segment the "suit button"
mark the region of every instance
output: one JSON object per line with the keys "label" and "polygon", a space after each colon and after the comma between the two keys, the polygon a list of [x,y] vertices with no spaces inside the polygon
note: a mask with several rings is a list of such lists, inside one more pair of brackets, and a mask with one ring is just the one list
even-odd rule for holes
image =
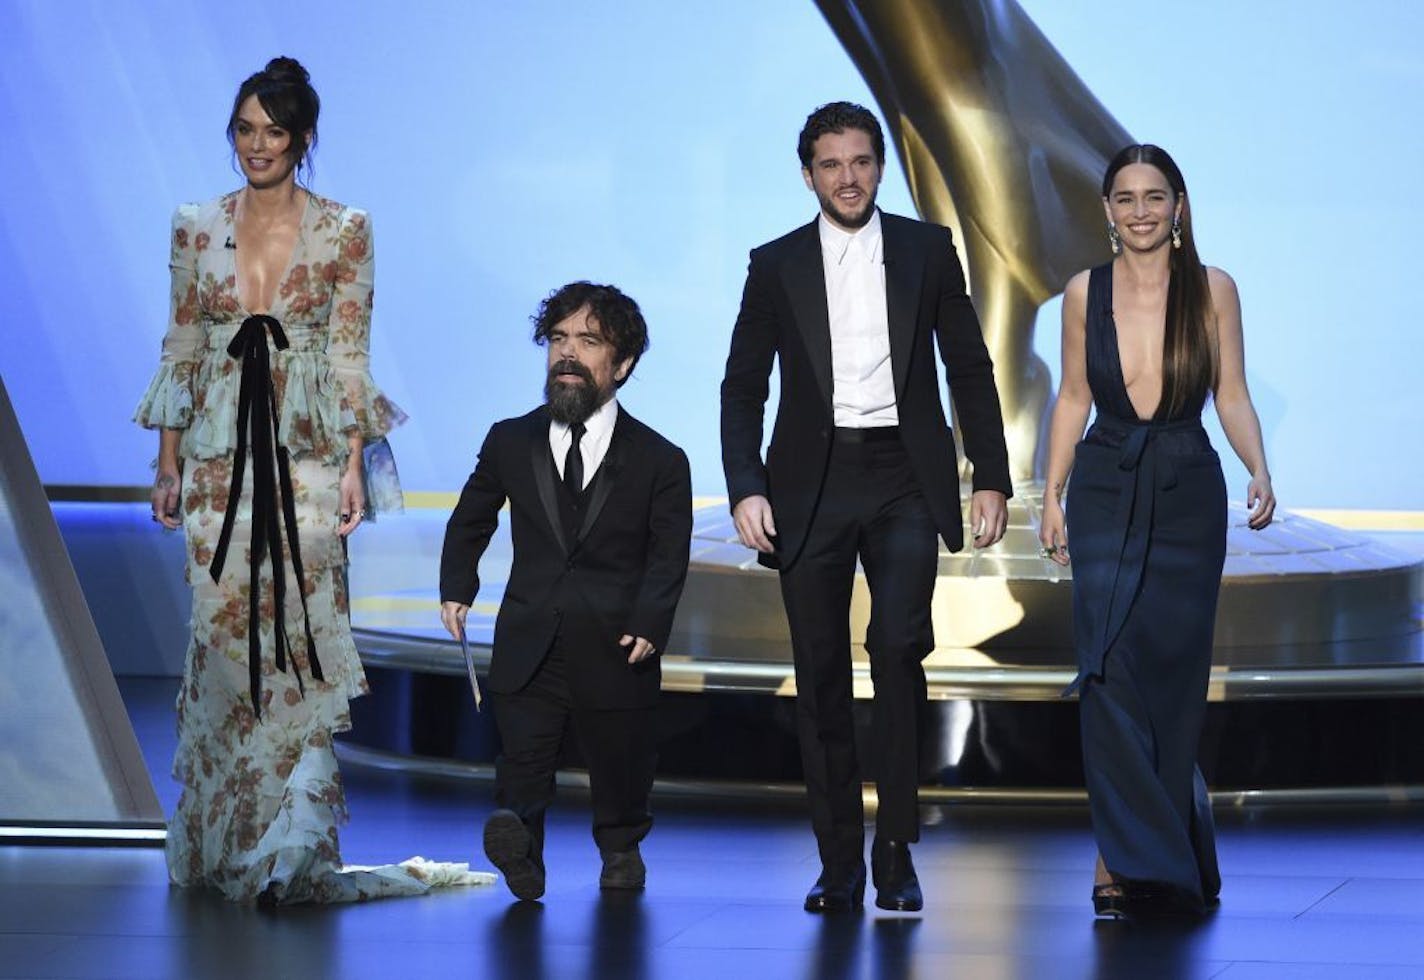
{"label": "suit button", "polygon": [[576,567],[576,563],[573,559],[569,559],[566,563],[566,570],[572,570]]}
{"label": "suit button", "polygon": [[553,616],[557,617],[561,615],[561,610],[557,607],[552,610]]}

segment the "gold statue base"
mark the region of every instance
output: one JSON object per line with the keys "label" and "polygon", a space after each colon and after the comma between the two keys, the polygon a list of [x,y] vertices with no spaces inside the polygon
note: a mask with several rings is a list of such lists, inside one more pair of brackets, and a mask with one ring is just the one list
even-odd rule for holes
{"label": "gold statue base", "polygon": [[[1234,504],[1229,511],[1228,547],[1217,618],[1211,699],[1280,697],[1361,696],[1424,692],[1424,635],[1419,608],[1424,591],[1424,560],[1356,533],[1287,512],[1259,533],[1245,527],[1246,509]],[[1016,490],[1005,539],[990,549],[942,555],[932,610],[937,647],[925,662],[932,698],[984,700],[1056,699],[1076,674],[1072,640],[1071,571],[1039,557],[1038,531],[1042,486]],[[703,503],[695,513],[691,570],[671,642],[669,662],[675,690],[726,688],[794,694],[789,637],[776,573],[760,567],[738,540],[724,501]],[[859,574],[851,602],[852,638],[864,637],[871,598]],[[863,648],[853,650],[858,696],[869,697],[869,670]]]}

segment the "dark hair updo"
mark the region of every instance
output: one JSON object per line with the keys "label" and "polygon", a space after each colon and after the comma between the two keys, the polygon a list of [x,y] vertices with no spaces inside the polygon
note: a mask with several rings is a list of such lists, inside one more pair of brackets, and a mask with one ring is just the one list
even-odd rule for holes
{"label": "dark hair updo", "polygon": [[[312,153],[317,143],[317,124],[320,108],[320,100],[310,81],[309,73],[297,60],[280,55],[268,62],[264,69],[251,75],[241,84],[235,98],[227,127],[228,142],[235,148],[235,135],[240,109],[249,97],[255,96],[263,109],[275,124],[288,131],[292,138],[287,152],[300,172],[304,168],[309,175],[312,167]],[[304,138],[309,132],[310,142]]]}

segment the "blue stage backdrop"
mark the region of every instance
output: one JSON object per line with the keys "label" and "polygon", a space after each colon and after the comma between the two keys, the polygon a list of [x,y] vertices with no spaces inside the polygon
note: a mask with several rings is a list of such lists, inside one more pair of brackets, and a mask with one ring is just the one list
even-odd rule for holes
{"label": "blue stage backdrop", "polygon": [[[646,0],[380,3],[180,0],[5,0],[0,5],[0,188],[1,367],[44,480],[55,484],[145,483],[156,440],[127,421],[154,365],[166,316],[168,220],[173,206],[237,187],[222,129],[238,81],[278,52],[308,65],[325,103],[314,190],[373,211],[378,263],[374,364],[377,377],[414,420],[393,439],[408,490],[456,490],[471,467],[481,434],[494,419],[524,411],[540,397],[542,353],[529,342],[528,314],[550,288],[579,277],[619,284],[646,308],[654,346],[622,396],[626,406],[688,449],[699,493],[723,492],[717,445],[717,390],[749,248],[815,215],[794,155],[795,134],[810,107],[837,98],[874,102],[810,0],[734,0],[710,6]],[[1024,8],[1134,137],[1167,145],[1186,171],[1203,256],[1236,276],[1243,295],[1250,373],[1281,498],[1285,506],[1424,507],[1417,260],[1424,201],[1416,186],[1424,139],[1415,121],[1424,97],[1424,5],[1387,0],[1354,3],[1023,0]],[[1058,374],[1057,302],[1040,316],[1037,347]],[[887,210],[912,212],[903,175],[892,159],[881,197]],[[1244,491],[1244,473],[1228,469],[1233,497]]]}

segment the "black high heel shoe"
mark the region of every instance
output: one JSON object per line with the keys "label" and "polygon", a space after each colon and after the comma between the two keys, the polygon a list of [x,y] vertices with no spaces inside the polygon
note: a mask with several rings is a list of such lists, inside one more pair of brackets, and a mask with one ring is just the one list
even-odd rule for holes
{"label": "black high heel shoe", "polygon": [[1143,919],[1163,917],[1200,917],[1215,905],[1206,905],[1194,895],[1178,887],[1166,883],[1125,880],[1119,879],[1110,883],[1096,884],[1093,889],[1094,910],[1097,916],[1117,919],[1126,918]]}
{"label": "black high heel shoe", "polygon": [[1093,885],[1092,896],[1095,915],[1099,917],[1118,919],[1125,918],[1128,913],[1128,897],[1125,888],[1116,882]]}

